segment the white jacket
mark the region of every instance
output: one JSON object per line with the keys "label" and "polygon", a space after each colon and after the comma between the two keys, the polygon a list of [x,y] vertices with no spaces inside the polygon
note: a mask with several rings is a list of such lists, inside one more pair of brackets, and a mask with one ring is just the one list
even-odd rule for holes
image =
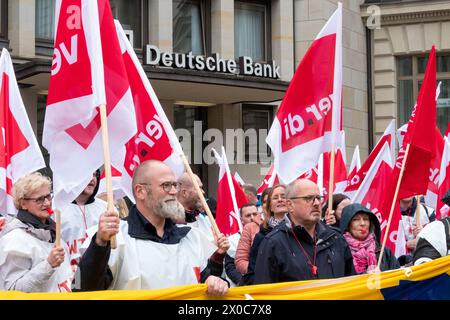
{"label": "white jacket", "polygon": [[49,254],[55,243],[48,242],[51,240],[50,231],[41,229],[36,229],[15,218],[7,222],[0,235],[0,290],[14,290],[26,292],[71,292],[72,274],[68,257],[68,251],[66,246],[62,243],[66,255],[63,263],[58,268],[52,268],[47,260]]}

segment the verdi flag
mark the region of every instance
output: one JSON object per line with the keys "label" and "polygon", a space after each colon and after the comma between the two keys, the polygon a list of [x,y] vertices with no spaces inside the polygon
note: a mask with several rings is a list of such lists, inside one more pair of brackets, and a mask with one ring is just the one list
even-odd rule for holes
{"label": "verdi flag", "polygon": [[110,154],[122,153],[123,145],[136,133],[135,115],[129,82],[124,65],[110,6],[108,0],[68,0],[56,2],[56,11],[54,53],[51,71],[43,133],[43,144],[50,153],[50,166],[53,172],[54,206],[61,210],[79,195],[92,178],[92,173],[104,164],[104,160],[99,107],[106,104]]}
{"label": "verdi flag", "polygon": [[281,181],[285,183],[290,183],[317,164],[319,157],[322,153],[331,151],[332,145],[339,142],[339,135],[342,129],[341,115],[342,111],[341,104],[342,82],[342,4],[338,3],[338,7],[311,45],[299,65],[292,79],[268,134],[266,141],[274,155],[274,167]]}
{"label": "verdi flag", "polygon": [[184,171],[184,165],[180,156],[183,152],[175,133],[156,95],[148,78],[145,73],[133,48],[119,22],[116,20],[115,25],[120,44],[125,71],[130,82],[130,87],[132,95],[132,105],[135,111],[136,116],[134,120],[137,130],[133,136],[123,144],[123,148],[124,152],[112,155],[112,162],[120,177],[120,183],[115,185],[115,189],[120,188],[134,202],[134,198],[131,188],[131,181],[135,168],[142,162],[148,160],[158,160],[163,162],[171,168],[178,178]]}
{"label": "verdi flag", "polygon": [[11,59],[8,50],[3,49],[0,59],[0,79],[1,83],[0,88],[0,126],[2,135],[0,141],[0,215],[4,214],[15,215],[17,211],[14,205],[12,197],[12,186],[18,179],[27,174],[45,167],[45,163],[40,149],[33,131],[24,105],[18,87]]}

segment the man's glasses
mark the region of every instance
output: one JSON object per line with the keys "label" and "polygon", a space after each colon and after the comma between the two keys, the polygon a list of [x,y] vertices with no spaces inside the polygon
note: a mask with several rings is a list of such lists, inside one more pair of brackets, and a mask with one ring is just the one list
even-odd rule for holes
{"label": "man's glasses", "polygon": [[319,200],[320,204],[323,201],[324,197],[325,196],[317,195],[311,195],[307,196],[300,196],[288,198],[292,200],[298,199],[302,199],[308,204],[313,204],[316,199]]}
{"label": "man's glasses", "polygon": [[[175,188],[175,189],[178,193],[180,190],[181,184],[175,181],[172,182],[168,181],[161,184],[160,183],[160,187],[162,187],[165,192],[169,193],[172,189],[172,187]],[[139,183],[139,184],[148,186],[152,185],[149,183]]]}
{"label": "man's glasses", "polygon": [[22,198],[25,200],[30,200],[35,201],[38,205],[42,205],[45,201],[46,200],[48,200],[50,203],[53,198],[53,194],[51,193],[49,193],[49,194],[35,198]]}

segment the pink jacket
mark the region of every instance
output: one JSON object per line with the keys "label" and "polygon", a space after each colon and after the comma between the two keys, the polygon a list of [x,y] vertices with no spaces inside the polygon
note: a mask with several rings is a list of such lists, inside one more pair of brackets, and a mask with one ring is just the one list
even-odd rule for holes
{"label": "pink jacket", "polygon": [[254,222],[252,222],[245,225],[238,244],[237,250],[235,256],[235,262],[236,270],[242,274],[248,273],[247,272],[251,247],[254,239],[255,235],[259,232],[260,228],[258,224]]}

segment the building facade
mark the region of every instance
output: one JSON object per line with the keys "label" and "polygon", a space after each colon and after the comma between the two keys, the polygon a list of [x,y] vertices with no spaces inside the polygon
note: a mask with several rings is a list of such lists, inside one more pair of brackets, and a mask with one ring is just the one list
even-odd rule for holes
{"label": "building facade", "polygon": [[[210,195],[215,195],[219,168],[212,163],[211,148],[225,146],[232,171],[236,170],[245,182],[259,185],[269,166],[271,154],[264,140],[275,114],[298,64],[317,34],[337,7],[337,0],[110,0],[113,14],[121,23],[141,60],[148,77],[196,172],[200,175]],[[416,97],[426,62],[424,58],[434,42],[438,52],[438,77],[442,82],[438,113],[439,127],[444,131],[449,118],[450,62],[446,51],[450,55],[450,1],[431,0],[425,1],[397,1],[343,0],[343,82],[343,122],[346,133],[347,157],[349,161],[356,144],[360,147],[362,159],[365,158],[390,119],[397,119],[397,127],[407,121]],[[15,65],[16,74],[31,123],[40,143],[43,124],[53,48],[55,0],[0,0],[0,45],[9,49]]]}

